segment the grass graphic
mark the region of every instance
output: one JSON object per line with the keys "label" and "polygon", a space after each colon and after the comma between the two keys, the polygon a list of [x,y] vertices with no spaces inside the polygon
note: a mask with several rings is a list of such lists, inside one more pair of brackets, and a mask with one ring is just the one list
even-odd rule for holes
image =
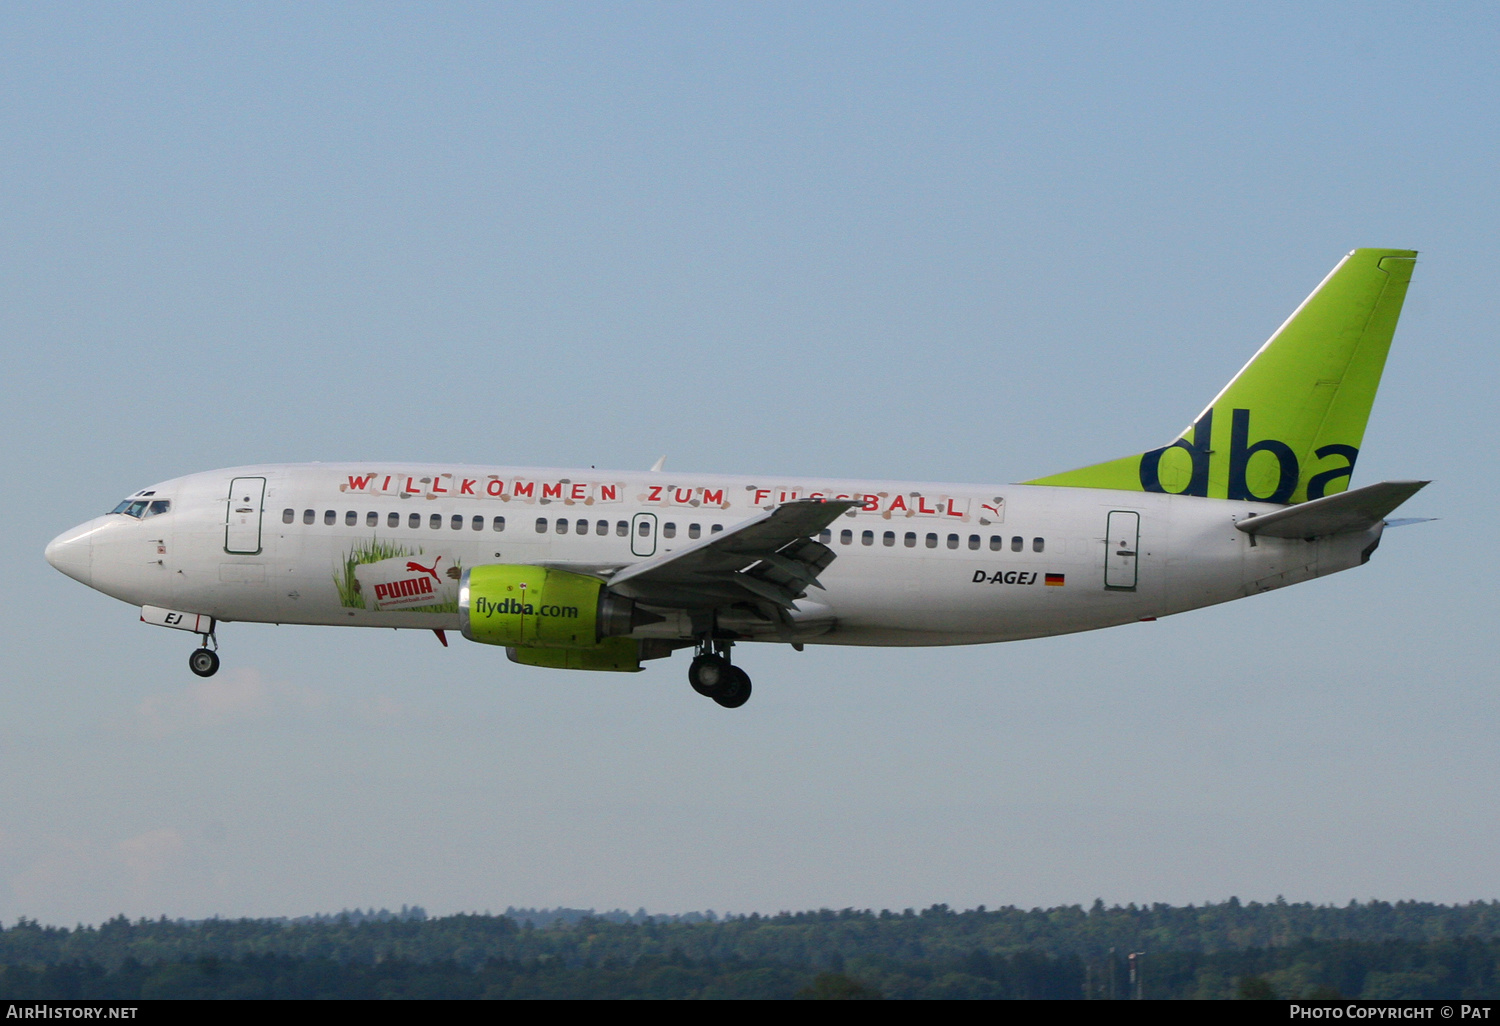
{"label": "grass graphic", "polygon": [[[388,559],[423,555],[424,550],[420,545],[414,551],[401,544],[383,541],[374,536],[367,542],[359,542],[347,551],[341,569],[333,575],[342,607],[356,609],[370,609],[359,589],[355,575],[356,568],[361,565],[379,562]],[[449,601],[420,607],[407,607],[399,611],[424,612],[458,612],[457,598]],[[461,561],[454,559],[451,568],[461,570]]]}

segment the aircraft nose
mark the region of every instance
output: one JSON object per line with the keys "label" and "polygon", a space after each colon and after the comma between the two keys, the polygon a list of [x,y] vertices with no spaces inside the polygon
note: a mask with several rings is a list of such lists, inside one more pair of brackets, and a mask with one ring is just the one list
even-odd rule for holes
{"label": "aircraft nose", "polygon": [[92,536],[94,524],[90,523],[69,530],[53,539],[46,547],[44,554],[47,561],[56,569],[81,583],[92,586]]}

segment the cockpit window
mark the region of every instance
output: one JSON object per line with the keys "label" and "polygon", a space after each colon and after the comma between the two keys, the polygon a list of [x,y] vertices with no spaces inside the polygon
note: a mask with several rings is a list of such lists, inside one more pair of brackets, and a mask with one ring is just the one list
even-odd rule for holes
{"label": "cockpit window", "polygon": [[143,519],[166,513],[170,510],[171,505],[170,500],[159,499],[153,500],[146,498],[129,498],[120,502],[110,513],[115,514],[121,514],[133,517],[137,519]]}

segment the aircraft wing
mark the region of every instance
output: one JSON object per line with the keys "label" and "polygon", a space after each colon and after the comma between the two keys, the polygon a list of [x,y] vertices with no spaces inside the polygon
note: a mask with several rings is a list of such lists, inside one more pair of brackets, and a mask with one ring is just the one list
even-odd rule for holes
{"label": "aircraft wing", "polygon": [[773,622],[789,623],[788,613],[811,586],[821,588],[816,577],[837,557],[833,550],[811,538],[848,510],[861,504],[859,500],[801,500],[785,503],[722,532],[621,569],[608,580],[611,590],[646,604],[693,609],[706,609],[747,602]]}
{"label": "aircraft wing", "polygon": [[1309,538],[1365,530],[1380,522],[1391,512],[1426,485],[1428,481],[1390,481],[1376,484],[1287,507],[1268,514],[1253,516],[1238,522],[1235,527],[1248,534],[1288,538]]}

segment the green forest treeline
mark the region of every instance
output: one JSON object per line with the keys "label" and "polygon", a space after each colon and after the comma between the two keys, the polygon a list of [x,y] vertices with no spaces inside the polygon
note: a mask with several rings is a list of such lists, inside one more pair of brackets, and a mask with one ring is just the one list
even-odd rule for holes
{"label": "green forest treeline", "polygon": [[[294,998],[789,997],[836,998],[1233,998],[1237,997],[1490,998],[1500,996],[1500,902],[1442,905],[1414,902],[1353,902],[1343,907],[1230,901],[1214,905],[973,909],[959,913],[939,904],[918,912],[822,911],[728,917],[565,914],[505,915],[346,914],[305,920],[110,920],[97,927],[53,928],[25,919],[0,931],[0,999]],[[1132,984],[1129,954],[1135,952],[1140,977]]]}

